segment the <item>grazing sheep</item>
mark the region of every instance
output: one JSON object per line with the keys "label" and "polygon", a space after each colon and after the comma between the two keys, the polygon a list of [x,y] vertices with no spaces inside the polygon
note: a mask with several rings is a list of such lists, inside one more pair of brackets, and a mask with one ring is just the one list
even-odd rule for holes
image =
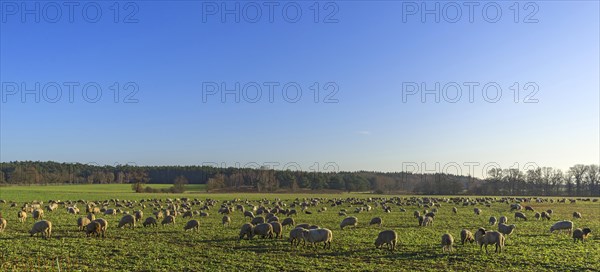
{"label": "grazing sheep", "polygon": [[118,225],[118,228],[120,228],[126,225],[129,225],[132,229],[135,228],[135,224],[136,220],[134,216],[129,214],[127,214],[122,217]]}
{"label": "grazing sheep", "polygon": [[507,217],[505,216],[501,216],[499,219],[498,223],[500,223],[507,224],[508,222]]}
{"label": "grazing sheep", "polygon": [[300,228],[309,229],[310,225],[311,224],[305,223],[301,223],[303,224],[299,224],[295,227],[297,228]]}
{"label": "grazing sheep", "polygon": [[90,221],[94,221],[96,219],[94,213],[88,213],[87,217]]}
{"label": "grazing sheep", "polygon": [[34,210],[32,214],[34,219],[36,220],[40,220],[43,219],[44,211],[41,209],[37,209],[35,210]]}
{"label": "grazing sheep", "polygon": [[199,231],[199,221],[194,219],[193,220],[189,220],[183,228],[185,232],[186,231],[191,229],[195,229],[195,231]]}
{"label": "grazing sheep", "polygon": [[461,236],[461,243],[463,246],[465,242],[468,242],[473,243],[473,242],[475,239],[470,231],[466,229],[462,229],[460,234]]}
{"label": "grazing sheep", "polygon": [[254,217],[251,221],[251,224],[256,225],[260,224],[265,223],[265,218],[261,216],[256,216],[258,217]]}
{"label": "grazing sheep", "polygon": [[511,204],[510,209],[510,211],[519,210],[523,209],[521,208],[523,207],[519,204]]}
{"label": "grazing sheep", "polygon": [[[86,225],[85,228],[86,236],[89,237],[91,236],[89,235],[95,234],[97,238],[98,237],[99,237],[101,233],[103,234],[102,228],[99,222],[93,221]],[[86,217],[85,219],[87,219]]]}
{"label": "grazing sheep", "polygon": [[489,224],[491,225],[495,225],[497,221],[496,217],[493,216],[489,218]]}
{"label": "grazing sheep", "polygon": [[162,219],[161,225],[170,224],[175,224],[175,217],[171,215],[166,216],[163,220]]}
{"label": "grazing sheep", "polygon": [[433,225],[433,218],[428,216],[424,218],[421,226],[429,226]]}
{"label": "grazing sheep", "polygon": [[505,239],[502,233],[495,231],[487,231],[480,229],[478,230],[479,234],[479,237],[478,244],[480,244],[480,250],[485,244],[486,253],[489,253],[488,252],[487,248],[488,244],[495,244],[496,248],[495,252],[500,253],[498,252],[502,252],[502,248],[504,247]]}
{"label": "grazing sheep", "polygon": [[458,208],[454,207],[452,208],[452,212],[456,214],[458,210],[456,209]]}
{"label": "grazing sheep", "polygon": [[380,248],[383,244],[387,245],[389,250],[392,251],[394,250],[397,243],[397,239],[398,237],[397,233],[393,230],[386,230],[380,232],[375,242],[375,246],[376,248]]}
{"label": "grazing sheep", "polygon": [[231,224],[231,219],[228,215],[224,215],[222,219],[222,222],[223,226]]}
{"label": "grazing sheep", "polygon": [[451,234],[447,233],[445,234],[443,234],[441,238],[441,243],[443,251],[444,253],[446,250],[450,252],[452,251],[452,246],[454,242],[453,236]]}
{"label": "grazing sheep", "polygon": [[475,215],[480,215],[481,214],[481,210],[478,208],[474,208],[474,211]]}
{"label": "grazing sheep", "polygon": [[570,233],[572,232],[573,228],[573,222],[569,221],[561,221],[557,222],[550,227],[550,231],[551,233],[556,230],[566,230]]}
{"label": "grazing sheep", "polygon": [[253,230],[254,227],[253,224],[249,223],[245,223],[247,224],[242,225],[239,236],[239,240],[240,240],[246,236],[249,240],[252,236]]}
{"label": "grazing sheep", "polygon": [[313,229],[309,230],[305,229],[302,232],[302,238],[307,242],[312,243],[314,248],[316,249],[316,243],[321,242],[325,243],[324,244],[323,248],[331,248],[331,244],[333,235],[331,230],[324,228],[320,229]]}
{"label": "grazing sheep", "polygon": [[244,217],[248,217],[253,218],[255,217],[253,213],[250,211],[246,211],[242,214],[244,214]]}
{"label": "grazing sheep", "polygon": [[343,229],[347,226],[352,226],[356,227],[358,223],[358,219],[355,217],[351,216],[351,217],[344,218],[340,224],[340,228]]}
{"label": "grazing sheep", "polygon": [[544,219],[549,220],[551,219],[550,215],[546,212],[542,212],[541,214],[541,218]]}
{"label": "grazing sheep", "polygon": [[285,218],[282,222],[282,226],[286,226],[288,225],[292,226],[295,225],[295,222],[293,218],[289,217],[287,218]]}
{"label": "grazing sheep", "polygon": [[279,222],[279,218],[276,216],[271,216],[271,217],[267,219],[267,221],[268,223],[273,222]]}
{"label": "grazing sheep", "polygon": [[275,222],[270,222],[271,226],[272,224],[273,234],[274,234],[276,239],[279,238],[283,238],[282,230],[283,228],[281,223],[274,221]]}
{"label": "grazing sheep", "polygon": [[77,219],[78,230],[83,231],[86,226],[90,223],[91,223],[91,219],[90,221],[87,217],[81,217]]}
{"label": "grazing sheep", "polygon": [[341,211],[337,213],[339,214],[337,215],[342,216],[347,216],[346,212]]}
{"label": "grazing sheep", "polygon": [[7,225],[7,220],[1,217],[0,218],[0,232],[3,232]]}
{"label": "grazing sheep", "polygon": [[252,230],[252,236],[257,235],[261,236],[261,238],[267,238],[272,239],[273,237],[273,228],[271,224],[267,223],[263,223],[256,225]]}
{"label": "grazing sheep", "polygon": [[430,217],[435,218],[435,212],[429,212],[425,214],[425,217]]}
{"label": "grazing sheep", "polygon": [[573,218],[576,219],[581,219],[582,217],[581,213],[579,212],[573,212]]}
{"label": "grazing sheep", "polygon": [[485,228],[479,228],[478,231],[475,232],[474,237],[477,244],[481,246],[482,237],[484,236],[486,231]]}
{"label": "grazing sheep", "polygon": [[591,234],[591,230],[590,228],[586,228],[582,229],[578,228],[574,230],[572,236],[574,240],[574,242],[577,242],[577,240],[581,240],[582,244],[583,243],[585,238],[587,237],[590,232]]}
{"label": "grazing sheep", "polygon": [[380,227],[382,226],[382,218],[380,217],[376,217],[372,219],[371,220],[369,224],[369,225],[373,225],[376,224]]}
{"label": "grazing sheep", "polygon": [[550,215],[553,214],[553,210],[551,209],[549,209],[545,212],[548,212],[546,213]]}
{"label": "grazing sheep", "polygon": [[21,210],[22,211],[19,211],[17,215],[19,222],[23,223],[24,222],[25,222],[27,217],[27,213],[25,211]]}
{"label": "grazing sheep", "polygon": [[418,219],[418,225],[421,226],[424,220],[424,216],[419,216]]}
{"label": "grazing sheep", "polygon": [[189,216],[189,218],[193,217],[193,212],[191,211],[187,211],[183,213],[183,218],[188,218]]}
{"label": "grazing sheep", "polygon": [[137,211],[135,211],[134,216],[136,221],[140,221],[143,217],[143,211],[139,210]]}
{"label": "grazing sheep", "polygon": [[519,220],[519,218],[524,220],[527,221],[527,219],[526,215],[520,212],[516,212],[514,216],[515,216],[515,220],[516,222],[518,218]]}
{"label": "grazing sheep", "polygon": [[208,217],[209,215],[209,213],[207,212],[201,212],[200,215],[200,217]]}
{"label": "grazing sheep", "polygon": [[29,232],[31,237],[37,233],[41,233],[41,236],[45,239],[51,237],[52,225],[51,221],[43,220],[35,223],[32,228]]}
{"label": "grazing sheep", "polygon": [[526,206],[525,209],[526,211],[530,211],[534,212],[535,211],[534,208],[530,206]]}
{"label": "grazing sheep", "polygon": [[108,226],[108,222],[104,219],[103,218],[99,218],[91,222],[97,222],[99,223],[101,227],[102,236],[104,239],[106,231]]}
{"label": "grazing sheep", "polygon": [[161,211],[156,211],[152,214],[154,215],[156,219],[160,219],[164,218],[164,213]]}
{"label": "grazing sheep", "polygon": [[290,231],[289,239],[291,246],[298,246],[301,240],[305,245],[305,241],[302,238],[302,233],[305,229],[300,227],[296,227]]}
{"label": "grazing sheep", "polygon": [[147,217],[143,223],[143,226],[146,227],[151,225],[155,227],[157,226],[157,221],[155,217]]}
{"label": "grazing sheep", "polygon": [[498,226],[498,231],[503,234],[507,236],[508,235],[512,234],[512,233],[516,227],[514,224],[510,225],[502,224],[504,223],[499,223]]}
{"label": "grazing sheep", "polygon": [[419,211],[415,211],[413,214],[415,218],[419,218],[421,215]]}
{"label": "grazing sheep", "polygon": [[541,216],[542,215],[538,212],[537,211],[534,215],[534,218],[537,220],[539,220]]}
{"label": "grazing sheep", "polygon": [[104,213],[104,215],[116,215],[117,213],[118,212],[114,209],[107,209]]}

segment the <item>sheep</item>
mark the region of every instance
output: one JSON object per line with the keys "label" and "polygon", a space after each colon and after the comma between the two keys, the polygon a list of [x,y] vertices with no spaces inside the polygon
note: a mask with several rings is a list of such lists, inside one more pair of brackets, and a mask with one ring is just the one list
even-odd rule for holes
{"label": "sheep", "polygon": [[374,217],[376,218],[372,218],[369,224],[370,225],[372,225],[377,224],[380,228],[382,225],[382,218],[380,217]]}
{"label": "sheep", "polygon": [[486,253],[489,253],[488,252],[487,248],[488,244],[495,244],[496,248],[495,252],[500,253],[498,252],[502,252],[502,248],[504,247],[505,239],[502,233],[495,231],[486,231],[482,229],[478,229],[479,236],[478,244],[480,245],[480,250],[482,249],[485,244]]}
{"label": "sheep", "polygon": [[166,216],[162,221],[161,224],[163,226],[167,224],[175,224],[175,217],[171,215]]}
{"label": "sheep", "polygon": [[99,218],[91,222],[96,222],[100,224],[101,228],[102,236],[104,239],[106,231],[108,226],[108,222],[104,219],[103,218]]}
{"label": "sheep", "polygon": [[224,215],[222,218],[222,222],[223,226],[228,225],[232,224],[231,223],[231,219],[228,215]]}
{"label": "sheep", "polygon": [[527,221],[527,218],[525,214],[520,212],[516,212],[514,216],[515,216],[515,220],[516,222],[518,218],[519,220],[519,218],[524,220]]}
{"label": "sheep", "polygon": [[331,230],[324,228],[320,229],[314,229],[308,230],[306,229],[302,230],[302,238],[307,242],[312,243],[314,248],[316,249],[316,243],[321,242],[325,243],[324,244],[323,248],[331,248],[331,244],[333,236]]}
{"label": "sheep", "polygon": [[289,238],[289,239],[291,246],[298,246],[300,242],[301,240],[305,246],[305,242],[302,238],[302,233],[305,229],[300,227],[296,227],[290,231]]}
{"label": "sheep", "polygon": [[426,213],[425,216],[426,217],[430,217],[435,218],[435,212],[428,212],[430,213]]}
{"label": "sheep", "polygon": [[254,228],[253,224],[249,223],[245,223],[247,224],[242,225],[239,236],[239,240],[240,240],[245,237],[246,235],[249,240],[252,236],[253,228]]}
{"label": "sheep", "polygon": [[510,225],[502,224],[504,223],[499,223],[498,226],[498,231],[504,235],[508,235],[512,234],[512,233],[516,227],[514,224]]}
{"label": "sheep", "polygon": [[199,231],[199,221],[194,219],[193,220],[189,220],[183,228],[185,232],[186,231],[191,229],[195,229],[195,231]]}
{"label": "sheep", "polygon": [[542,212],[541,214],[541,218],[544,219],[549,220],[551,219],[550,214],[546,212]]}
{"label": "sheep", "polygon": [[424,216],[419,216],[418,219],[418,225],[421,226],[424,220]]}
{"label": "sheep", "polygon": [[489,224],[491,225],[495,225],[497,221],[496,217],[493,216],[489,218]]}
{"label": "sheep", "polygon": [[128,225],[132,228],[131,229],[135,228],[135,224],[136,220],[134,216],[129,214],[127,214],[122,217],[118,225],[118,228],[122,228],[123,226]]}
{"label": "sheep", "polygon": [[24,222],[25,222],[27,217],[27,213],[25,211],[21,210],[22,211],[19,211],[17,215],[19,222],[23,223]]}
{"label": "sheep", "polygon": [[268,218],[267,221],[268,223],[273,222],[279,222],[279,218],[276,216],[272,216]]}
{"label": "sheep", "polygon": [[151,226],[151,225],[155,227],[157,226],[157,222],[156,218],[152,217],[147,217],[143,223],[143,225],[144,227]]}
{"label": "sheep", "polygon": [[252,230],[252,236],[257,235],[261,236],[261,238],[267,238],[272,239],[273,237],[273,227],[271,224],[267,223],[263,223],[256,225]]}
{"label": "sheep", "polygon": [[429,226],[433,225],[433,218],[428,216],[424,218],[422,223],[421,226]]}
{"label": "sheep", "polygon": [[375,246],[376,248],[380,248],[383,244],[387,245],[389,250],[392,251],[394,250],[397,243],[398,236],[396,232],[393,230],[384,230],[386,231],[381,231],[378,235],[377,239],[375,241]]}
{"label": "sheep", "polygon": [[545,212],[548,212],[546,213],[550,215],[553,214],[553,210],[551,209],[549,209]]}
{"label": "sheep", "polygon": [[32,214],[34,219],[36,220],[40,220],[43,219],[44,211],[41,209],[37,209],[35,210],[34,210]]}
{"label": "sheep", "polygon": [[523,207],[519,204],[511,204],[510,206],[510,210],[511,212],[515,210],[521,210],[522,208]]}
{"label": "sheep", "polygon": [[582,217],[581,213],[579,212],[573,212],[573,214],[572,214],[574,219],[581,219]]}
{"label": "sheep", "polygon": [[500,223],[507,224],[508,222],[508,220],[506,216],[501,216],[499,219],[498,223]]}
{"label": "sheep", "polygon": [[291,225],[289,226],[295,225],[295,222],[293,218],[289,217],[287,218],[285,218],[282,222],[282,226],[284,226]]}
{"label": "sheep", "polygon": [[472,232],[466,229],[462,229],[460,233],[461,237],[461,244],[464,245],[466,241],[467,242],[474,243],[472,242],[476,239],[473,236]]}
{"label": "sheep", "polygon": [[152,214],[154,215],[156,219],[160,219],[164,218],[164,213],[161,211],[156,211]]}
{"label": "sheep", "polygon": [[260,224],[265,223],[265,218],[261,216],[257,216],[252,219],[250,223],[254,225],[256,225]]}
{"label": "sheep", "polygon": [[479,228],[478,231],[475,232],[474,237],[474,238],[477,243],[477,244],[481,246],[482,237],[485,235],[486,229],[484,228]]}
{"label": "sheep", "polygon": [[421,215],[419,211],[415,211],[413,214],[415,218],[419,218]]}
{"label": "sheep", "polygon": [[88,213],[87,217],[90,221],[94,221],[96,219],[94,213]]}
{"label": "sheep", "polygon": [[3,218],[0,215],[0,233],[3,232],[7,225],[7,220]]}
{"label": "sheep", "polygon": [[46,239],[51,237],[52,225],[53,224],[49,221],[45,220],[42,220],[35,223],[32,228],[29,232],[31,237],[37,233],[41,233],[42,238]]}
{"label": "sheep", "polygon": [[537,220],[539,220],[541,216],[542,215],[538,212],[537,211],[534,215],[534,218]]}
{"label": "sheep", "polygon": [[283,228],[281,223],[275,221],[268,223],[272,225],[273,233],[274,234],[276,239],[279,238],[283,238],[282,230]]}
{"label": "sheep", "polygon": [[200,217],[208,217],[209,215],[209,213],[207,212],[201,212],[200,215]]}
{"label": "sheep", "polygon": [[116,215],[117,213],[118,212],[114,209],[107,209],[104,213],[104,215]]}
{"label": "sheep", "polygon": [[193,212],[191,211],[187,211],[183,213],[183,218],[185,218],[189,217],[189,218],[193,217]]}
{"label": "sheep", "polygon": [[86,226],[90,223],[91,223],[91,219],[90,221],[87,217],[79,217],[77,220],[78,229],[81,231],[83,231]]}
{"label": "sheep", "polygon": [[456,209],[458,208],[454,207],[453,206],[452,211],[455,215],[456,214],[458,210]]}
{"label": "sheep", "polygon": [[452,246],[454,242],[454,239],[452,235],[448,233],[444,234],[443,234],[441,238],[441,243],[443,251],[444,253],[446,250],[450,252],[452,251]]}
{"label": "sheep", "polygon": [[309,229],[310,225],[311,224],[305,223],[300,224],[296,225],[296,228],[300,228]]}
{"label": "sheep", "polygon": [[574,240],[574,241],[576,244],[577,240],[581,240],[582,244],[583,243],[585,238],[587,237],[590,232],[591,234],[591,230],[592,229],[588,228],[580,229],[582,228],[578,228],[574,230],[572,236]]}
{"label": "sheep", "polygon": [[550,231],[551,233],[556,230],[566,230],[570,233],[572,232],[573,228],[573,222],[569,221],[561,221],[557,222],[550,227]]}
{"label": "sheep", "polygon": [[478,208],[474,208],[474,211],[475,215],[480,215],[481,214],[481,210]]}
{"label": "sheep", "polygon": [[337,213],[339,214],[337,215],[342,216],[347,216],[347,213],[345,212],[341,211]]}
{"label": "sheep", "polygon": [[340,228],[343,229],[347,226],[352,226],[356,227],[358,223],[358,219],[356,217],[352,216],[350,217],[344,218],[340,224]]}
{"label": "sheep", "polygon": [[[99,237],[102,232],[102,228],[99,222],[93,221],[86,225],[85,228],[86,236],[89,237],[91,236],[89,235],[95,234],[97,238],[98,237]],[[87,219],[86,217],[85,219]]]}
{"label": "sheep", "polygon": [[143,211],[139,210],[134,212],[135,219],[136,221],[140,221],[143,217]]}
{"label": "sheep", "polygon": [[250,211],[246,211],[242,214],[244,214],[244,217],[248,217],[253,218],[255,217],[253,213]]}
{"label": "sheep", "polygon": [[526,206],[525,209],[526,211],[530,211],[535,212],[534,208],[530,206]]}

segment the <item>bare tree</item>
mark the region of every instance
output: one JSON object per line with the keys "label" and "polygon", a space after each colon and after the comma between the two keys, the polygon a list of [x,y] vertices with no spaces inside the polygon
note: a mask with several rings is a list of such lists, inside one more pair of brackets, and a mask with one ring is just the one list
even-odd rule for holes
{"label": "bare tree", "polygon": [[572,177],[575,183],[575,194],[578,196],[582,195],[583,191],[583,187],[584,177],[588,167],[585,165],[581,164],[577,164],[569,169],[570,174]]}

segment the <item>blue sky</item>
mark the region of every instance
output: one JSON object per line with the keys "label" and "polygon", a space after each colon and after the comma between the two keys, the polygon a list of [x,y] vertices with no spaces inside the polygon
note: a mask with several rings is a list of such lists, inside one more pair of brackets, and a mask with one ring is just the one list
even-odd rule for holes
{"label": "blue sky", "polygon": [[[595,1],[535,1],[531,7],[520,1],[516,18],[514,2],[500,2],[488,8],[488,16],[481,15],[485,1],[474,7],[473,22],[469,22],[467,6],[456,2],[440,2],[440,23],[431,14],[406,14],[413,2],[420,10],[422,2],[350,1],[317,4],[320,11],[315,22],[315,1],[289,3],[287,17],[281,14],[286,1],[278,3],[270,23],[265,2],[257,2],[262,14],[256,23],[251,22],[255,5],[248,2],[138,1],[127,7],[127,2],[87,2],[75,7],[71,23],[66,6],[58,5],[62,16],[53,13],[57,6],[48,6],[47,2],[25,2],[26,8],[33,9],[39,4],[39,23],[33,14],[24,13],[22,2],[2,2],[0,29],[0,80],[3,84],[0,114],[0,161],[45,160],[106,164],[129,163],[140,165],[185,165],[215,163],[227,166],[275,162],[281,166],[296,162],[305,170],[322,169],[328,161],[341,170],[400,171],[415,163],[431,171],[458,163],[465,175],[470,161],[480,165],[474,176],[481,176],[482,166],[495,163],[504,168],[523,167],[527,163],[565,169],[577,163],[598,164],[600,159],[599,80],[599,4]],[[420,94],[408,95],[408,85],[432,90],[439,81],[439,103],[431,93],[422,102]],[[443,97],[443,87],[457,83],[463,92],[455,103]],[[240,83],[240,102],[231,93],[221,100],[221,82],[230,90]],[[240,23],[229,13],[222,19],[222,6],[231,9],[240,4]],[[494,88],[484,97],[483,86],[500,86],[502,96],[493,104]],[[282,90],[284,85],[300,86],[302,94],[294,104],[294,87],[284,97]],[[250,87],[245,98],[242,87],[257,83],[263,95],[251,104],[256,89]],[[85,84],[101,87],[96,104],[94,88],[84,97],[82,91]],[[219,86],[217,93],[208,95],[202,84]],[[463,13],[453,24],[455,5],[447,3],[457,3]],[[296,23],[285,21],[293,19],[295,6],[303,12]],[[495,23],[489,23],[497,6],[502,13]],[[97,22],[91,22],[96,6],[102,11]],[[62,96],[55,98],[54,82],[61,86]],[[273,102],[269,102],[268,84],[274,85]],[[465,84],[474,84],[472,103]],[[68,82],[74,82],[73,95],[69,99]],[[315,81],[320,89],[317,103],[314,96]],[[520,91],[514,102],[515,81]],[[433,9],[436,2],[426,2],[426,8]],[[448,97],[454,97],[454,88],[448,88]],[[86,3],[88,16],[81,15]]]}

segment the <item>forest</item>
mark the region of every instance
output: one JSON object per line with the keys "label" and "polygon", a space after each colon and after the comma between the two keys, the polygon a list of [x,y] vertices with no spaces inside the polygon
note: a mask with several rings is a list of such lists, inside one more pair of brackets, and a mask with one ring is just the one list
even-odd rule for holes
{"label": "forest", "polygon": [[494,168],[488,171],[487,177],[479,178],[441,173],[377,172],[367,171],[345,172],[319,172],[280,170],[265,168],[221,168],[210,166],[138,166],[130,165],[102,166],[90,164],[30,161],[0,162],[0,185],[41,185],[64,184],[132,184],[133,189],[140,192],[153,184],[175,184],[174,188],[183,188],[182,184],[206,184],[207,191],[294,192],[305,190],[317,191],[370,192],[382,194],[465,195],[582,196],[600,196],[600,173],[598,165],[589,165],[577,164],[564,171],[549,167],[540,167],[528,170]]}

